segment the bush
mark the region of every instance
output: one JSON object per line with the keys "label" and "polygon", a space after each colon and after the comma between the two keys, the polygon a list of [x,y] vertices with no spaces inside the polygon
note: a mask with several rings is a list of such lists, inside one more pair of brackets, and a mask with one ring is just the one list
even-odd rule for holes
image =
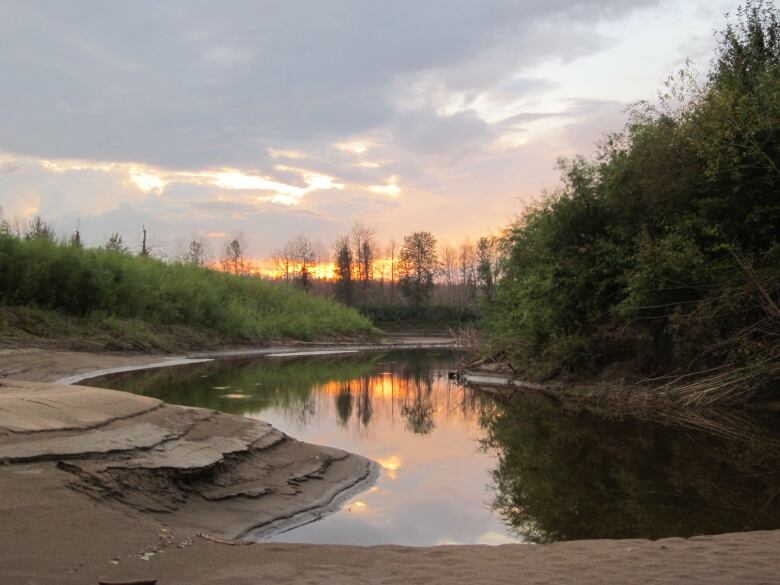
{"label": "bush", "polygon": [[283,285],[246,277],[239,277],[190,264],[166,264],[153,258],[132,256],[124,252],[63,245],[46,238],[22,240],[0,232],[0,304],[8,306],[30,306],[82,317],[95,315],[122,320],[140,320],[155,324],[189,327],[244,341],[256,341],[278,338],[312,339],[317,337],[372,332],[373,328],[368,320],[356,311]]}
{"label": "bush", "polygon": [[562,185],[512,225],[503,241],[503,277],[485,320],[494,346],[508,350],[518,365],[530,371],[581,371],[607,366],[611,360],[630,360],[639,375],[710,368],[726,364],[764,364],[778,360],[780,331],[780,199],[780,18],[777,10],[762,2],[749,2],[739,13],[741,20],[721,34],[717,60],[704,88],[684,83],[676,88],[686,91],[683,106],[668,98],[660,108],[636,110],[624,133],[608,137],[595,160],[576,159],[562,164]]}

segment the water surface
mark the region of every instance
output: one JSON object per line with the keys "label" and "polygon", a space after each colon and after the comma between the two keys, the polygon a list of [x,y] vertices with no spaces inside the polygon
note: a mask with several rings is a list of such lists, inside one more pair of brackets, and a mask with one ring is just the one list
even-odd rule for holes
{"label": "water surface", "polygon": [[344,502],[340,511],[315,522],[270,537],[273,541],[318,543],[430,545],[452,543],[542,542],[587,538],[655,538],[780,527],[780,468],[775,451],[767,450],[763,441],[735,442],[698,432],[633,421],[608,421],[586,414],[570,415],[542,396],[527,395],[505,404],[450,382],[446,375],[457,357],[452,352],[408,351],[300,358],[295,357],[233,360],[113,375],[89,383],[158,397],[169,403],[211,408],[266,420],[297,439],[344,449],[369,457],[382,466],[376,485]]}

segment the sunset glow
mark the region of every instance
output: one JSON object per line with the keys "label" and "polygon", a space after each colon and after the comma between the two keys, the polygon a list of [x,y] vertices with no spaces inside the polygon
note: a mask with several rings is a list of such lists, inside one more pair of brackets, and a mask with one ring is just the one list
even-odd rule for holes
{"label": "sunset glow", "polygon": [[[243,234],[257,272],[272,279],[280,275],[262,259],[302,232],[328,248],[358,221],[371,227],[382,244],[423,228],[440,240],[454,242],[498,231],[544,190],[557,185],[557,157],[591,153],[603,133],[620,130],[627,120],[626,106],[638,100],[655,100],[665,78],[690,59],[703,68],[712,56],[712,31],[736,5],[730,0],[687,0],[540,4],[468,5],[455,12],[444,5],[410,15],[397,4],[348,3],[349,18],[335,18],[323,3],[303,8],[291,2],[263,8],[248,2],[227,13],[207,4],[183,11],[169,0],[162,0],[166,19],[155,20],[148,9],[123,5],[111,14],[92,11],[88,19],[50,9],[8,8],[5,41],[13,46],[4,68],[25,82],[9,85],[0,97],[7,111],[0,142],[0,204],[6,215],[24,220],[39,212],[63,234],[79,230],[87,245],[100,245],[114,232],[134,245],[143,225],[163,256],[172,257],[178,241],[209,233]],[[318,48],[312,52],[291,50],[287,26],[257,30],[252,22],[296,23],[295,34]],[[326,261],[312,269],[317,279],[333,278],[333,267]],[[389,23],[399,28],[391,35],[377,33]],[[139,45],[122,41],[132,38],[148,39]],[[216,257],[225,243],[213,241]]]}

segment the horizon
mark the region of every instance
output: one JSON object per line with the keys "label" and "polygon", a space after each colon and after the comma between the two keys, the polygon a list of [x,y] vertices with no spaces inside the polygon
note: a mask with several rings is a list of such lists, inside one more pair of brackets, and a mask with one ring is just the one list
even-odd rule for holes
{"label": "horizon", "polygon": [[179,241],[204,237],[216,250],[232,234],[243,233],[248,256],[262,260],[295,236],[303,233],[328,248],[358,220],[375,230],[380,242],[419,230],[431,231],[443,245],[496,232],[557,182],[556,159],[591,153],[604,134],[624,127],[629,103],[655,100],[667,76],[692,59],[699,73],[706,71],[713,54],[714,34],[737,3],[638,0],[630,2],[489,3],[482,5],[439,3],[418,7],[403,3],[378,8],[345,1],[339,16],[319,5],[242,5],[229,15],[202,3],[184,12],[175,3],[161,2],[152,7],[96,5],[86,0],[70,4],[9,2],[3,33],[14,51],[1,53],[6,72],[17,81],[0,98],[7,115],[0,124],[0,205],[9,219],[43,216],[64,233],[79,229],[88,245],[99,245],[116,231],[133,247],[146,225],[152,242],[170,249]]}

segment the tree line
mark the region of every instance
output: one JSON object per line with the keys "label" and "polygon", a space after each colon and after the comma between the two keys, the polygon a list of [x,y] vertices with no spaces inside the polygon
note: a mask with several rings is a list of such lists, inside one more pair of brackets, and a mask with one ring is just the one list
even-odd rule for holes
{"label": "tree line", "polygon": [[493,347],[507,351],[515,367],[542,378],[568,372],[604,372],[613,367],[634,378],[670,376],[654,383],[676,384],[679,395],[711,404],[741,400],[761,389],[776,388],[780,374],[780,58],[780,13],[771,2],[751,1],[738,11],[736,20],[719,33],[715,61],[703,81],[688,68],[670,80],[658,105],[638,104],[624,131],[606,136],[594,158],[579,157],[562,162],[562,185],[529,208],[501,239],[502,273],[485,321]]}
{"label": "tree line", "polygon": [[[419,231],[404,236],[400,242],[392,237],[384,246],[378,239],[374,229],[362,223],[356,223],[349,232],[338,238],[328,247],[304,234],[297,235],[272,253],[270,260],[274,273],[263,272],[247,252],[246,237],[240,232],[227,237],[219,250],[215,252],[211,240],[201,237],[176,241],[168,248],[148,237],[146,228],[142,225],[139,243],[134,248],[118,233],[112,233],[99,247],[110,251],[154,257],[168,262],[189,264],[217,269],[242,277],[262,277],[290,284],[311,293],[333,298],[349,306],[363,307],[402,304],[418,307],[434,304],[458,307],[475,307],[480,300],[492,298],[500,271],[498,237],[481,237],[475,243],[466,238],[457,245],[440,244],[429,231]],[[26,220],[5,220],[0,207],[0,230],[22,239],[46,239],[77,247],[84,246],[80,229],[59,235],[52,224],[39,216]]]}

